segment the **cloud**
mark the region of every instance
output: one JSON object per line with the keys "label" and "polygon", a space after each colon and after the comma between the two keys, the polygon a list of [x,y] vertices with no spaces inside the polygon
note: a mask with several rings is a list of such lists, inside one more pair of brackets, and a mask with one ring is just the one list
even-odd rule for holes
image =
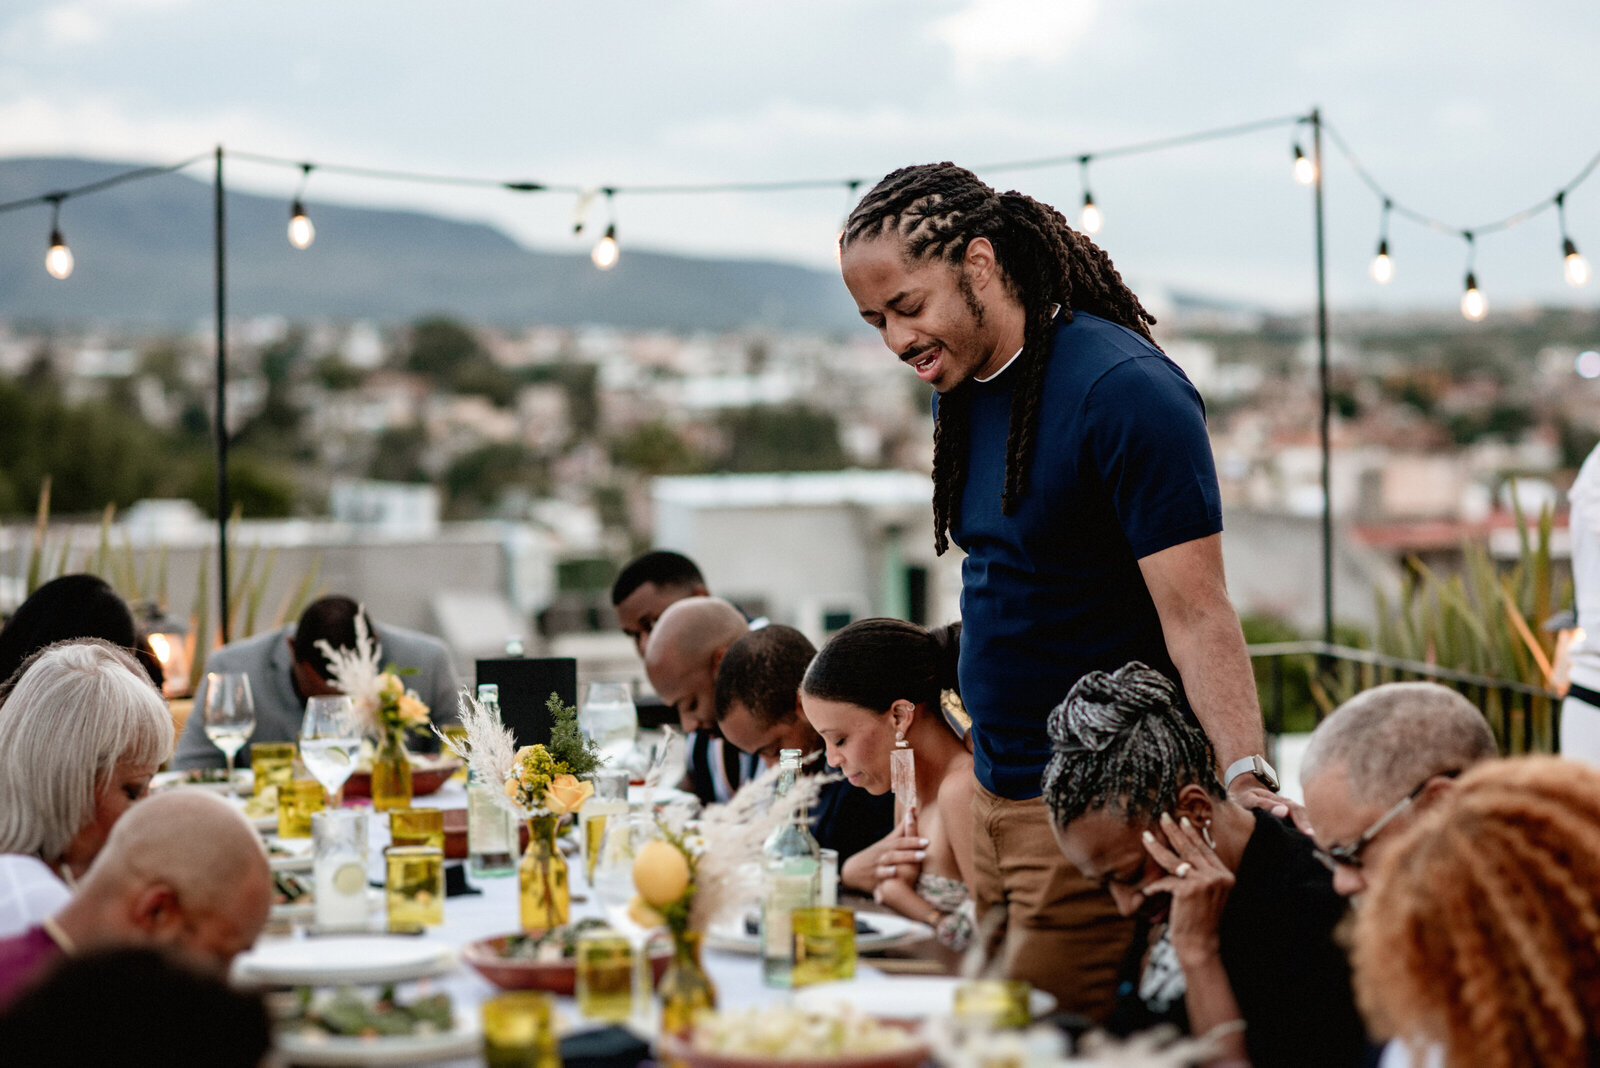
{"label": "cloud", "polygon": [[986,65],[1019,61],[1054,62],[1064,58],[1092,27],[1099,10],[1099,0],[971,0],[965,9],[935,22],[934,32],[951,49],[959,70],[967,76]]}

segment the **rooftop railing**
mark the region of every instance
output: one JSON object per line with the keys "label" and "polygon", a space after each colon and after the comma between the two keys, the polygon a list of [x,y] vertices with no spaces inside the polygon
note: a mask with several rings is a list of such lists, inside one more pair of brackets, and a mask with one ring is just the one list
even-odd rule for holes
{"label": "rooftop railing", "polygon": [[1359,648],[1312,640],[1256,644],[1248,647],[1256,672],[1267,731],[1274,736],[1293,730],[1308,730],[1343,699],[1385,682],[1428,680],[1456,689],[1483,711],[1504,753],[1557,752],[1560,694],[1539,686],[1460,671],[1424,662],[1394,657]]}

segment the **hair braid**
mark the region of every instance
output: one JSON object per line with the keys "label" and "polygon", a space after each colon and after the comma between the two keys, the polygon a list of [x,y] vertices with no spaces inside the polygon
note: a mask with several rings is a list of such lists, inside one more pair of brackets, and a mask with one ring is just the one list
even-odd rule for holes
{"label": "hair braid", "polygon": [[[839,241],[841,252],[857,241],[895,236],[910,259],[941,259],[958,269],[971,241],[982,236],[992,243],[1005,285],[1023,306],[1025,317],[1023,350],[1015,366],[1002,499],[1003,513],[1013,514],[1024,495],[1041,412],[1043,387],[1057,307],[1063,324],[1079,309],[1107,319],[1150,339],[1154,318],[1127,287],[1104,251],[1069,225],[1061,212],[1015,190],[1000,195],[969,171],[947,162],[902,168],[887,175],[852,210]],[[937,411],[933,467],[936,552],[944,553],[965,477],[970,401],[962,383],[940,398]]]}

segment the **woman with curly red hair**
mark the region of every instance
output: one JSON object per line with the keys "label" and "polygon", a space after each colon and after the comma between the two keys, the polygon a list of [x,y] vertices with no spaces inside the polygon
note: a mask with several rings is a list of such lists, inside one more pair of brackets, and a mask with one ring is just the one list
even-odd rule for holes
{"label": "woman with curly red hair", "polygon": [[1413,1064],[1442,1063],[1448,1068],[1588,1068],[1600,1064],[1600,770],[1557,758],[1533,757],[1486,764],[1462,777],[1452,797],[1406,829],[1380,865],[1356,921],[1354,963],[1359,1001],[1375,1033],[1396,1038],[1385,1063],[1404,1063],[1407,1049]]}

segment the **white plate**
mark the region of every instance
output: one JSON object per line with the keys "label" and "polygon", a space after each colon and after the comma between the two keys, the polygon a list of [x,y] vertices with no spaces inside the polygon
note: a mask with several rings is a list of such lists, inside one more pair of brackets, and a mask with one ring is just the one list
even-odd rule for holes
{"label": "white plate", "polygon": [[[873,934],[856,934],[857,952],[871,952],[931,938],[934,932],[929,926],[900,916],[886,913],[863,913],[858,917],[876,930]],[[748,932],[742,915],[733,919],[713,923],[708,931],[707,944],[709,948],[743,954],[757,954],[760,950],[759,936]]]}
{"label": "white plate", "polygon": [[[160,772],[151,778],[150,790],[157,793],[176,788],[194,788],[225,795],[229,793],[229,785],[221,780],[211,781],[196,781],[197,769]],[[249,794],[253,788],[253,772],[250,768],[235,769],[233,784],[236,790]]]}
{"label": "white plate", "polygon": [[[274,920],[289,921],[315,921],[315,909],[314,892],[304,898],[291,903],[273,904],[270,910],[270,918]],[[380,889],[368,887],[368,913],[382,912],[386,906],[385,892]]]}
{"label": "white plate", "polygon": [[[849,981],[816,984],[794,992],[794,1007],[813,1012],[828,1012],[842,1005],[867,1016],[895,1020],[919,1020],[950,1013],[953,1009],[955,988],[964,981],[957,977],[897,976],[890,977],[864,977]],[[1056,1006],[1056,999],[1046,991],[1032,990],[1030,996],[1030,1010],[1035,1018],[1049,1014]]]}
{"label": "white plate", "polygon": [[[271,869],[275,871],[301,872],[313,870],[313,840],[309,838],[282,839],[274,837],[269,846],[268,858]],[[276,852],[275,848],[281,848],[284,852]]]}
{"label": "white plate", "polygon": [[267,939],[235,960],[231,975],[236,984],[246,986],[273,985],[322,985],[396,982],[448,973],[456,967],[456,954],[450,945],[429,937],[368,935]]}
{"label": "white plate", "polygon": [[308,1035],[285,1031],[275,1037],[276,1051],[291,1065],[384,1065],[407,1064],[481,1055],[483,1048],[481,1026],[475,1014],[457,1009],[452,1031],[424,1036],[375,1036],[371,1037]]}

